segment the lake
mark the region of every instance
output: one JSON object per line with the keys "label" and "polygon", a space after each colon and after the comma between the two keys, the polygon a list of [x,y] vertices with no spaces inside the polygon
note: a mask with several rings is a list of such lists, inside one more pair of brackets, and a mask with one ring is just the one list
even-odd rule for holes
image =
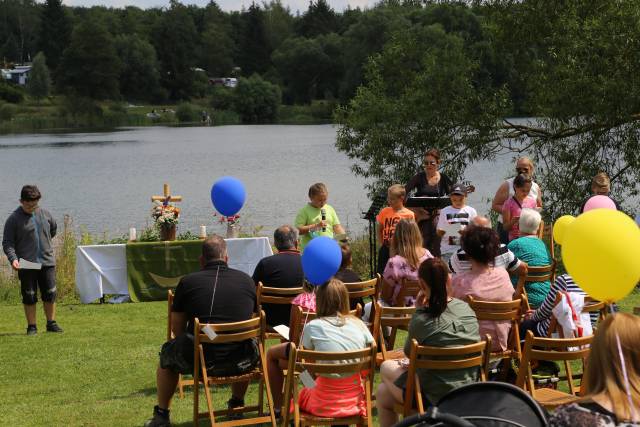
{"label": "lake", "polygon": [[[214,219],[209,190],[217,178],[227,175],[235,176],[244,182],[247,190],[247,201],[241,212],[241,224],[248,233],[256,227],[263,227],[260,234],[271,236],[276,226],[286,223],[293,223],[296,213],[307,201],[308,186],[316,182],[325,182],[329,189],[329,202],[336,210],[342,222],[352,235],[363,234],[367,222],[360,217],[370,204],[364,188],[366,181],[350,172],[352,161],[335,149],[336,127],[332,125],[255,125],[251,126],[190,127],[143,127],[96,133],[25,134],[0,136],[0,224],[17,206],[21,187],[25,184],[37,184],[43,195],[40,205],[50,211],[61,224],[65,213],[72,217],[75,227],[84,227],[91,233],[106,233],[111,237],[125,234],[131,226],[140,230],[152,223],[150,196],[162,194],[163,183],[170,183],[172,194],[183,196],[183,202],[177,204],[182,210],[182,219],[177,232],[191,231],[197,234],[199,225],[206,225],[209,232],[225,233],[226,227]],[[468,204],[485,214],[498,185],[513,169],[512,155],[505,155],[492,162],[481,162],[470,166],[464,177],[476,185],[477,191],[469,196]]]}

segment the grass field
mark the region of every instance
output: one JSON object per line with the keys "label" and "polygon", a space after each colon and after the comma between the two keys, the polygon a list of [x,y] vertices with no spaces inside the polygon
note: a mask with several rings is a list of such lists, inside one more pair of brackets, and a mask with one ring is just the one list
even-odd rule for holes
{"label": "grass field", "polygon": [[[65,330],[63,334],[44,333],[44,316],[40,308],[38,314],[39,334],[28,338],[25,334],[25,322],[21,305],[0,305],[0,426],[139,426],[150,416],[156,400],[155,371],[158,351],[166,336],[166,302],[113,305],[59,305],[57,318]],[[192,394],[187,392],[185,399],[174,398],[171,421],[178,426],[192,425]],[[631,311],[632,307],[640,305],[640,292],[637,290],[619,305],[625,311]],[[222,407],[230,395],[225,391],[214,396],[218,406]],[[248,395],[248,401],[256,398],[256,392],[253,388]]]}

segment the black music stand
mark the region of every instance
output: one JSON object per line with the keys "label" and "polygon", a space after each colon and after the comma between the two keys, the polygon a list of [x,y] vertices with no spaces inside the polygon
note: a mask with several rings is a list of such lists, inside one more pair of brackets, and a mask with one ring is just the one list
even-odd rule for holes
{"label": "black music stand", "polygon": [[376,224],[376,217],[383,206],[385,206],[387,199],[387,193],[385,190],[374,197],[371,205],[367,211],[363,213],[363,218],[369,221],[369,249],[370,255],[369,259],[370,269],[370,276],[371,278],[375,277],[377,266],[377,235],[375,230]]}
{"label": "black music stand", "polygon": [[449,196],[434,197],[421,196],[417,197],[409,197],[406,202],[405,207],[419,207],[424,208],[428,210],[438,210],[450,205],[451,203]]}

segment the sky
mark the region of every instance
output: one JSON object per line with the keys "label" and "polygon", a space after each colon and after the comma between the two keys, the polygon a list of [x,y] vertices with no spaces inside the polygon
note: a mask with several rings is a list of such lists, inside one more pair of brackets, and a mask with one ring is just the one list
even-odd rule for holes
{"label": "sky", "polygon": [[[169,4],[169,0],[63,0],[63,3],[68,6],[84,6],[88,7],[97,5],[118,8],[130,5],[142,8],[157,7],[165,7]],[[333,9],[339,12],[343,10],[350,5],[352,8],[361,7],[359,8],[372,7],[378,0],[328,0],[328,2]],[[247,9],[251,4],[253,0],[216,0],[216,2],[224,11],[241,10],[243,6]],[[282,0],[283,5],[288,6],[294,14],[297,10],[303,12],[308,8],[309,0]],[[180,0],[184,4],[195,4],[199,6],[205,6],[210,0]],[[256,4],[261,4],[263,0],[256,0]]]}

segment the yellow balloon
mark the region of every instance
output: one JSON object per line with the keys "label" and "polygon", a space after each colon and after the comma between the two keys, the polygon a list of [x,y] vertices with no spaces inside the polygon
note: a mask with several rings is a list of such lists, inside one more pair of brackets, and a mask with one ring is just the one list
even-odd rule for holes
{"label": "yellow balloon", "polygon": [[562,258],[568,272],[579,286],[593,298],[610,303],[621,299],[631,292],[640,279],[640,230],[633,220],[622,212],[606,209],[596,209],[582,214],[566,227],[563,237]]}
{"label": "yellow balloon", "polygon": [[576,218],[570,215],[564,215],[557,219],[553,227],[553,235],[554,241],[560,245],[562,245],[562,240],[564,235],[567,228]]}

